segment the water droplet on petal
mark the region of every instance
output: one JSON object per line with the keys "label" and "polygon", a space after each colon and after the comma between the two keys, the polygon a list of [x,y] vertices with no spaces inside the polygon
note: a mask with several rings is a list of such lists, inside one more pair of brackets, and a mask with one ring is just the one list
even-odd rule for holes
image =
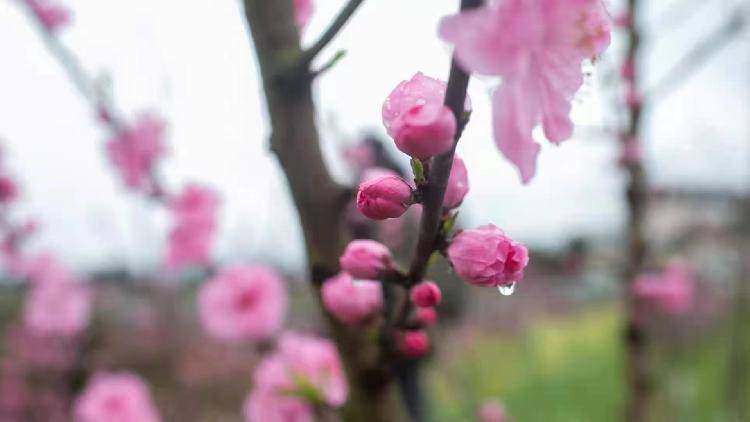
{"label": "water droplet on petal", "polygon": [[497,286],[497,288],[501,295],[505,296],[509,296],[513,294],[514,293],[516,282],[512,282],[510,283]]}

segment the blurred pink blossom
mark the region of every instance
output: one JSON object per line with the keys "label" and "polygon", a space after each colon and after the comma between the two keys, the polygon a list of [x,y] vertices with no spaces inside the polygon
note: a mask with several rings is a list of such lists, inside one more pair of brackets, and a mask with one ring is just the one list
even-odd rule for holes
{"label": "blurred pink blossom", "polygon": [[224,269],[202,286],[198,298],[200,320],[205,330],[214,337],[227,341],[258,340],[268,338],[279,330],[283,322],[287,307],[287,297],[284,283],[274,271],[260,266],[232,266]]}
{"label": "blurred pink blossom", "polygon": [[493,399],[489,399],[484,401],[481,405],[478,410],[478,422],[508,422],[504,406],[498,401]]}
{"label": "blurred pink blossom", "polygon": [[383,176],[361,183],[359,187],[356,200],[358,210],[364,215],[372,219],[380,220],[400,217],[408,208],[412,202],[412,188],[405,180],[397,176]]}
{"label": "blurred pink blossom", "polygon": [[337,350],[333,343],[327,340],[293,333],[286,333],[279,340],[277,350],[263,359],[255,370],[253,389],[245,402],[244,411],[245,420],[249,422],[264,421],[278,421],[305,422],[313,420],[313,405],[324,405],[332,407],[339,407],[345,403],[348,393],[348,388]]}
{"label": "blurred pink blossom", "polygon": [[40,335],[49,335],[70,336],[78,334],[85,329],[88,324],[90,316],[92,301],[91,293],[88,287],[82,281],[78,280],[66,270],[58,269],[59,272],[49,272],[40,281],[35,283],[28,294],[24,308],[24,320],[29,329]]}
{"label": "blurred pink blossom", "polygon": [[505,235],[503,231],[491,224],[473,230],[465,230],[460,232],[453,238],[447,251],[449,259],[456,273],[464,280],[475,285],[488,287],[493,286],[500,286],[521,281],[523,277],[523,272],[529,260],[527,248]]}
{"label": "blurred pink blossom", "polygon": [[528,182],[536,172],[536,160],[540,147],[532,137],[532,130],[541,123],[547,139],[556,144],[570,137],[574,126],[569,117],[572,98],[583,82],[581,64],[584,59],[597,56],[609,45],[611,24],[601,0],[497,0],[477,9],[469,10],[443,19],[439,31],[442,38],[454,45],[458,60],[467,70],[486,75],[502,77],[502,83],[493,95],[493,121],[495,142],[502,153],[518,168],[523,181]]}
{"label": "blurred pink blossom", "polygon": [[313,0],[294,0],[295,16],[295,20],[298,28],[300,32],[303,32],[312,16],[314,9]]}
{"label": "blurred pink blossom", "polygon": [[17,198],[18,194],[18,190],[16,184],[13,179],[6,175],[0,175],[0,204],[7,204],[13,201]]}
{"label": "blurred pink blossom", "polygon": [[469,189],[469,184],[467,170],[463,160],[455,155],[448,181],[443,202],[443,206],[446,208],[457,208],[462,202]]}
{"label": "blurred pink blossom", "polygon": [[145,190],[153,188],[151,174],[155,162],[165,154],[164,138],[165,126],[164,122],[152,114],[144,113],[137,117],[133,124],[127,127],[119,129],[107,145],[107,150],[110,160],[117,170],[128,188],[135,190]]}
{"label": "blurred pink blossom", "polygon": [[145,382],[136,374],[128,372],[119,372],[111,373],[101,372],[94,375],[74,404],[74,417],[77,422],[157,422],[161,419],[151,397],[149,389]]}
{"label": "blurred pink blossom", "polygon": [[350,242],[345,249],[339,260],[341,269],[355,278],[362,279],[376,280],[380,278],[385,274],[393,270],[393,258],[389,249],[384,245],[373,240],[363,239],[358,239]]}
{"label": "blurred pink blossom", "polygon": [[694,291],[694,283],[690,269],[684,261],[674,259],[662,274],[643,274],[636,279],[633,285],[633,292],[637,297],[654,306],[658,310],[670,314],[681,314],[689,310],[693,303]]}
{"label": "blurred pink blossom", "polygon": [[24,1],[41,25],[48,31],[52,32],[62,28],[71,21],[70,11],[66,8],[54,0],[21,0]]}
{"label": "blurred pink blossom", "polygon": [[390,94],[383,105],[382,112],[383,122],[388,133],[394,140],[398,149],[409,155],[423,160],[447,151],[453,144],[457,124],[454,116],[449,108],[444,105],[446,83],[442,81],[426,76],[420,72],[413,76],[411,80],[401,82]]}
{"label": "blurred pink blossom", "polygon": [[206,187],[190,184],[184,188],[181,194],[170,203],[170,210],[173,222],[168,238],[168,249],[166,259],[166,266],[170,269],[179,269],[191,265],[207,265],[210,261],[211,248],[217,231],[217,214],[220,201],[218,195],[212,190]]}
{"label": "blurred pink blossom", "polygon": [[353,280],[349,274],[343,272],[328,279],[323,283],[321,292],[324,305],[327,310],[341,322],[352,324],[360,323],[371,318],[381,310],[383,305],[381,282],[365,280]]}

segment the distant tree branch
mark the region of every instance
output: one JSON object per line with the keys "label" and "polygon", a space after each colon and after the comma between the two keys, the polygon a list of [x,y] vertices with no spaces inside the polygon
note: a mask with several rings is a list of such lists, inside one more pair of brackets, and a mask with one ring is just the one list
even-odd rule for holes
{"label": "distant tree branch", "polygon": [[704,39],[688,53],[674,66],[650,89],[644,97],[648,103],[653,103],[661,100],[673,90],[690,77],[703,65],[738,35],[746,26],[746,20],[741,11],[735,11],[729,19],[720,27]]}

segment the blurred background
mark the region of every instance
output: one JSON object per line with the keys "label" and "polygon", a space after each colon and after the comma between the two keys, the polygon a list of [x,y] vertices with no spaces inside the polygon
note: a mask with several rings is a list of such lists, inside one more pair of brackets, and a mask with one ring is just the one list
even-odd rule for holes
{"label": "blurred background", "polygon": [[[586,80],[574,103],[575,136],[558,148],[544,142],[535,180],[522,186],[514,170],[496,150],[491,135],[489,92],[495,81],[473,78],[469,90],[474,112],[457,151],[468,167],[471,188],[457,223],[464,228],[492,222],[529,247],[532,259],[525,281],[511,298],[465,286],[439,267],[434,274],[449,294],[426,375],[432,421],[471,420],[484,399],[497,398],[516,421],[599,421],[619,418],[625,397],[620,298],[626,227],[625,177],[615,123],[622,118],[618,81],[626,34],[615,29],[610,50],[586,70]],[[12,0],[0,2],[0,132],[4,166],[20,182],[20,199],[13,212],[19,219],[31,215],[41,224],[27,248],[51,252],[95,282],[97,293],[89,359],[103,365],[135,369],[148,379],[166,420],[234,420],[251,383],[250,373],[258,352],[250,346],[228,346],[206,339],[196,327],[194,288],[203,279],[200,270],[164,282],[160,265],[169,221],[164,210],[146,199],[125,193],[103,153],[107,136],[92,117],[90,108],[46,49],[29,17]],[[744,26],[718,42],[694,66],[682,67],[682,59],[727,22],[750,12],[750,5],[740,0],[663,0],[642,2],[641,83],[647,91],[680,74],[645,112],[641,133],[643,161],[650,181],[649,238],[655,261],[664,264],[676,255],[685,258],[695,270],[696,300],[691,312],[677,316],[653,313],[653,363],[657,376],[656,420],[703,421],[727,420],[728,391],[736,387],[736,378],[750,375],[750,357],[735,351],[750,335],[748,309],[736,298],[742,282],[750,283],[743,268],[750,217],[742,206],[750,195],[750,36]],[[213,186],[223,198],[214,263],[261,262],[279,269],[288,279],[294,303],[288,321],[292,328],[315,330],[321,324],[306,285],[302,236],[283,176],[267,146],[269,129],[254,55],[239,1],[133,0],[129,1],[65,0],[74,13],[73,23],[60,37],[128,115],[148,108],[168,121],[169,154],[158,171],[167,185],[178,186],[196,180]],[[451,49],[435,36],[439,18],[455,11],[455,0],[384,0],[366,3],[327,51],[346,49],[346,57],[316,82],[315,93],[324,150],[333,173],[341,182],[355,184],[361,169],[350,153],[367,138],[393,166],[408,171],[408,160],[390,143],[380,122],[380,107],[393,86],[417,72],[446,79]],[[10,279],[0,283],[0,325],[8,354],[22,294]],[[314,40],[340,7],[339,1],[319,0],[304,39]],[[402,259],[408,262],[416,219],[406,219],[396,243]],[[615,17],[624,5],[612,0],[608,6]]]}

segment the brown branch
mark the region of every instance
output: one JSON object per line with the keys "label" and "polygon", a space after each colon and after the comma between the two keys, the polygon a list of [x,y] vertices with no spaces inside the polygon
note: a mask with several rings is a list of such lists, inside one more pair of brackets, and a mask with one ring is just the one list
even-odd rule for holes
{"label": "brown branch", "polygon": [[[637,296],[633,295],[632,282],[643,270],[647,255],[646,214],[648,195],[648,182],[643,165],[637,160],[626,166],[628,177],[626,192],[626,199],[628,215],[627,226],[627,261],[623,277],[626,320],[624,324],[623,335],[626,357],[627,392],[625,408],[625,421],[630,422],[640,422],[648,419],[647,414],[653,394],[653,386],[647,352],[647,330],[643,320],[640,316],[641,306]],[[641,34],[639,30],[638,22],[633,21],[628,33],[628,47],[626,61],[634,64],[633,84],[636,89],[639,81],[636,64],[640,56]],[[629,108],[627,132],[623,136],[622,142],[640,142],[639,135],[641,129],[642,103],[634,103]],[[630,16],[637,17],[640,0],[627,0]]]}
{"label": "brown branch", "polygon": [[730,18],[724,24],[709,35],[690,51],[657,82],[653,88],[649,89],[644,97],[650,104],[661,100],[667,96],[669,92],[673,90],[690,77],[704,64],[724,47],[728,45],[746,26],[746,19],[743,15],[741,10],[735,10]]}
{"label": "brown branch", "polygon": [[315,43],[307,49],[303,51],[300,57],[300,63],[301,67],[308,67],[315,58],[335,37],[345,25],[363,2],[365,0],[349,0],[329,26]]}
{"label": "brown branch", "polygon": [[[294,9],[291,1],[244,0],[245,12],[258,60],[271,127],[271,149],[275,153],[287,179],[291,194],[299,215],[305,241],[309,269],[315,294],[321,308],[319,287],[324,280],[338,272],[338,259],[348,238],[343,227],[345,206],[351,198],[351,191],[339,185],[332,179],[324,162],[315,121],[316,110],[312,98],[311,86],[312,80],[306,72],[292,72],[280,77],[278,71],[288,65],[289,57],[301,57],[302,52],[294,19]],[[344,414],[346,420],[381,422],[404,420],[402,404],[397,394],[394,375],[384,358],[379,343],[373,339],[368,330],[341,324],[326,313],[332,336],[340,352],[349,381],[350,395]],[[331,30],[328,38],[332,38],[337,30]]]}

